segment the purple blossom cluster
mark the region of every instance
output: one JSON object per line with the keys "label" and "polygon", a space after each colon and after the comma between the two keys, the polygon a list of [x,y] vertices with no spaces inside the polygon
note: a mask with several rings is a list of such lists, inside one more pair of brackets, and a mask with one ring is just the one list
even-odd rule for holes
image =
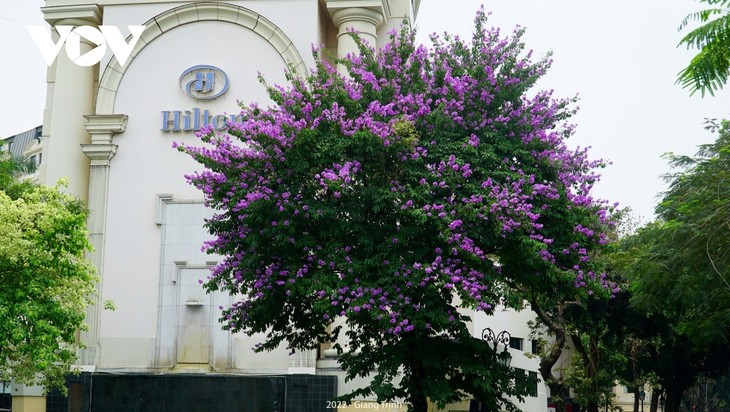
{"label": "purple blossom cluster", "polygon": [[216,213],[206,224],[215,237],[203,249],[226,257],[212,272],[206,285],[210,289],[225,289],[242,298],[224,312],[230,329],[269,333],[268,346],[287,340],[292,346],[328,334],[321,326],[338,316],[346,317],[353,335],[398,337],[404,334],[455,331],[462,327],[458,305],[489,313],[499,301],[504,284],[524,288],[562,278],[587,293],[614,293],[617,287],[600,274],[591,259],[591,251],[606,241],[609,207],[590,195],[603,161],[590,160],[586,149],[570,149],[565,140],[575,132],[567,120],[575,111],[572,99],[553,99],[551,91],[531,92],[531,87],[550,65],[549,59],[533,61],[520,42],[521,30],[502,38],[498,29],[480,27],[470,44],[448,36],[432,36],[433,47],[415,46],[413,32],[392,33],[390,43],[376,53],[363,45],[360,55],[346,58],[347,75],[342,75],[322,58],[306,80],[290,76],[291,85],[268,87],[275,106],[264,109],[254,105],[242,109],[242,122],[229,125],[225,133],[203,130],[201,146],[178,145],[206,168],[186,178],[201,190]]}

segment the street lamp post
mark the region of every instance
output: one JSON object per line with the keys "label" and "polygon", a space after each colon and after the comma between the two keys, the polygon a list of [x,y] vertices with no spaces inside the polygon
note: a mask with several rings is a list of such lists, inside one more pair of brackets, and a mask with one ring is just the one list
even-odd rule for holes
{"label": "street lamp post", "polygon": [[499,358],[501,364],[509,368],[512,358],[508,350],[509,345],[511,337],[510,333],[504,330],[495,335],[494,331],[488,327],[482,330],[482,339],[492,343],[494,349],[496,353],[497,351],[498,344],[504,345],[504,350],[496,356],[500,357]]}

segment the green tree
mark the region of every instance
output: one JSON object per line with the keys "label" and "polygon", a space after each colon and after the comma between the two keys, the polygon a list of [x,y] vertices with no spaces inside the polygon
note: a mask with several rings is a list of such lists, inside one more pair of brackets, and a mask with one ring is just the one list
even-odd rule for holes
{"label": "green tree", "polygon": [[675,398],[680,399],[683,391],[693,380],[696,372],[688,365],[701,365],[690,351],[691,342],[684,340],[675,332],[671,308],[651,310],[645,307],[637,308],[635,294],[645,292],[636,288],[637,278],[645,274],[646,249],[657,237],[657,233],[651,230],[657,224],[651,224],[612,242],[603,257],[607,265],[607,270],[623,286],[612,300],[590,302],[584,310],[574,309],[570,316],[576,332],[572,337],[576,350],[577,366],[568,371],[568,380],[576,392],[578,399],[583,399],[589,410],[596,410],[596,400],[600,401],[600,387],[610,382],[618,382],[634,389],[634,412],[638,412],[640,405],[640,392],[648,386],[652,387],[652,398],[648,401],[650,412],[656,412],[659,393],[671,392],[668,407],[670,411]]}
{"label": "green tree", "polygon": [[270,350],[284,344],[292,350],[313,349],[323,342],[334,342],[347,377],[371,376],[370,384],[345,397],[375,395],[379,400],[406,399],[415,411],[426,412],[427,398],[442,405],[471,396],[484,402],[488,410],[516,409],[507,398],[527,395],[526,377],[502,365],[491,344],[473,336],[462,308],[490,313],[500,301],[519,306],[527,290],[546,296],[566,285],[576,294],[611,293],[610,284],[594,270],[588,253],[602,241],[607,210],[589,195],[601,162],[589,160],[584,150],[569,150],[565,141],[575,130],[566,122],[573,113],[572,100],[554,99],[549,92],[530,90],[549,67],[549,59],[532,60],[520,39],[522,29],[507,37],[486,26],[486,15],[481,11],[471,43],[450,36],[434,37],[431,49],[414,44],[415,34],[404,28],[377,55],[361,43],[361,54],[339,62],[348,70],[344,77],[322,59],[306,80],[292,77],[287,87],[268,87],[276,106],[267,110],[254,106],[243,109],[243,122],[229,126],[226,134],[204,133],[205,147],[179,146],[207,169],[189,176],[217,213],[206,225],[216,239],[207,244],[209,251],[225,256],[206,284],[207,290],[224,290],[243,298],[223,312],[227,329],[267,335],[258,350]]}
{"label": "green tree", "polygon": [[711,377],[726,370],[730,361],[722,348],[726,346],[730,337],[730,287],[727,276],[730,264],[730,188],[727,183],[730,178],[730,122],[708,121],[707,129],[717,134],[716,142],[702,146],[695,157],[667,155],[671,164],[681,170],[668,176],[670,186],[656,210],[660,220],[644,227],[626,241],[625,247],[629,256],[624,269],[631,282],[631,301],[634,308],[653,323],[654,335],[646,340],[652,365],[646,369],[656,373],[666,394],[668,411],[677,411],[683,394],[702,372]]}
{"label": "green tree", "polygon": [[[668,176],[670,186],[656,210],[663,222],[653,229],[660,232],[657,240],[650,243],[648,264],[656,263],[661,266],[642,274],[637,287],[642,290],[654,292],[656,297],[664,295],[667,300],[687,314],[688,318],[679,324],[680,331],[692,337],[698,342],[718,342],[727,343],[730,335],[726,325],[730,324],[730,284],[727,277],[730,272],[730,172],[730,122],[724,120],[720,122],[708,121],[706,129],[718,135],[715,142],[701,146],[695,157],[667,154],[671,165],[682,170]],[[660,301],[639,301],[646,304],[661,305]]]}
{"label": "green tree", "polygon": [[32,173],[36,170],[36,164],[28,159],[17,156],[10,152],[4,149],[4,141],[0,140],[0,190],[12,196],[16,196],[32,184],[22,179],[24,175]]}
{"label": "green tree", "polygon": [[730,11],[728,7],[730,0],[699,0],[713,7],[689,15],[683,20],[679,28],[681,30],[685,28],[692,22],[698,22],[702,25],[688,32],[679,42],[679,46],[685,46],[689,49],[699,49],[698,53],[693,57],[688,66],[679,73],[677,83],[690,90],[693,94],[699,90],[703,97],[707,91],[712,95],[726,84],[730,70]]}
{"label": "green tree", "polygon": [[577,402],[588,412],[597,412],[612,403],[612,389],[626,363],[626,358],[621,351],[622,343],[614,333],[613,323],[622,316],[624,309],[622,293],[612,299],[606,299],[594,298],[588,299],[582,307],[571,307],[567,315],[570,319],[571,328],[570,341],[574,349],[572,366],[566,371],[566,382],[574,392]]}
{"label": "green tree", "polygon": [[624,269],[631,278],[631,305],[629,313],[631,320],[624,329],[628,340],[640,343],[631,356],[634,362],[634,382],[646,382],[646,376],[655,375],[666,400],[665,411],[678,412],[683,395],[702,373],[713,376],[727,369],[730,364],[721,331],[712,331],[715,320],[707,323],[705,318],[712,318],[718,315],[705,311],[714,304],[705,305],[700,295],[710,296],[712,292],[699,289],[701,281],[692,281],[689,269],[693,263],[680,263],[676,258],[685,244],[673,237],[673,229],[661,222],[648,225],[626,240],[626,248],[633,257]]}
{"label": "green tree", "polygon": [[76,357],[76,331],[82,328],[86,307],[93,292],[96,279],[93,266],[86,260],[84,254],[90,250],[86,227],[86,210],[80,201],[61,192],[58,187],[45,187],[17,181],[11,173],[18,170],[16,161],[5,152],[0,155],[0,285],[0,381],[11,380],[26,384],[40,384],[49,387],[65,388],[65,379]]}
{"label": "green tree", "polygon": [[[546,333],[552,337],[543,341],[540,357],[540,373],[550,389],[552,403],[556,404],[557,411],[562,412],[565,408],[563,396],[568,393],[568,388],[572,389],[576,401],[590,412],[611,403],[610,389],[619,377],[619,370],[625,367],[626,359],[621,350],[624,340],[619,336],[617,326],[625,322],[624,313],[627,305],[625,280],[613,270],[613,262],[619,256],[616,251],[619,238],[632,230],[635,223],[629,209],[612,212],[610,229],[607,233],[608,243],[594,251],[593,261],[599,266],[603,267],[614,283],[622,285],[622,290],[610,295],[576,294],[569,282],[551,290],[540,291],[534,287],[525,295],[537,317],[537,322],[533,324],[533,332],[536,337]],[[564,358],[566,351],[573,351],[572,361],[558,366],[558,361]]]}

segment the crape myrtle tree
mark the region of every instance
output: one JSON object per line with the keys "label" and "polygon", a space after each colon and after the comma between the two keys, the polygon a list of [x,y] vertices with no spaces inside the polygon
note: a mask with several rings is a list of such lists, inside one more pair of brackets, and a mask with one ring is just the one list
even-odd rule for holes
{"label": "crape myrtle tree", "polygon": [[214,238],[203,247],[224,257],[204,284],[209,291],[226,290],[240,299],[224,310],[224,327],[235,332],[266,334],[255,350],[266,351],[284,344],[293,351],[317,348],[322,342],[333,342],[348,378],[370,376],[369,385],[345,396],[344,400],[370,395],[382,400],[404,399],[413,411],[426,411],[428,399],[441,405],[471,396],[485,402],[487,410],[516,409],[507,396],[520,399],[529,392],[524,375],[502,365],[492,345],[474,336],[463,308],[490,314],[499,302],[520,301],[519,292],[527,289],[554,290],[567,283],[576,293],[611,293],[612,286],[591,269],[590,250],[605,240],[606,209],[589,195],[601,162],[588,160],[586,150],[569,150],[565,141],[575,130],[567,121],[574,112],[573,101],[552,98],[551,92],[531,90],[550,65],[549,59],[533,60],[521,41],[522,28],[505,37],[486,25],[486,13],[479,11],[471,43],[452,36],[432,36],[432,48],[415,45],[415,35],[408,27],[393,35],[378,53],[360,42],[360,54],[336,61],[347,71],[343,76],[325,60],[315,56],[316,68],[304,79],[288,73],[289,85],[267,87],[276,106],[264,109],[254,104],[242,110],[243,122],[229,125],[225,133],[201,131],[203,146],[175,145],[206,168],[187,177],[191,183],[203,191],[208,205],[217,212],[205,224]]}

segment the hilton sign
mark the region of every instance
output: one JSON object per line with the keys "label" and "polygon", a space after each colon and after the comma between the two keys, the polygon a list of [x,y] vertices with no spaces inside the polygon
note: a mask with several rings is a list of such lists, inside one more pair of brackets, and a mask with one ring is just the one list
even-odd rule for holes
{"label": "hilton sign", "polygon": [[223,114],[211,115],[208,109],[202,110],[196,107],[191,110],[186,110],[162,111],[162,126],[161,131],[166,132],[183,132],[198,131],[203,127],[211,126],[217,130],[221,130],[225,128],[228,120],[232,122],[241,121],[242,119],[240,115],[225,115]]}
{"label": "hilton sign", "polygon": [[[178,81],[182,90],[189,96],[197,100],[212,100],[224,94],[229,89],[229,80],[225,72],[215,66],[205,65],[198,65],[186,69],[181,75]],[[210,126],[217,130],[225,129],[227,121],[235,122],[242,120],[240,115],[211,114],[209,110],[195,107],[189,110],[174,110],[162,111],[162,132],[190,132],[198,131],[202,128]]]}

